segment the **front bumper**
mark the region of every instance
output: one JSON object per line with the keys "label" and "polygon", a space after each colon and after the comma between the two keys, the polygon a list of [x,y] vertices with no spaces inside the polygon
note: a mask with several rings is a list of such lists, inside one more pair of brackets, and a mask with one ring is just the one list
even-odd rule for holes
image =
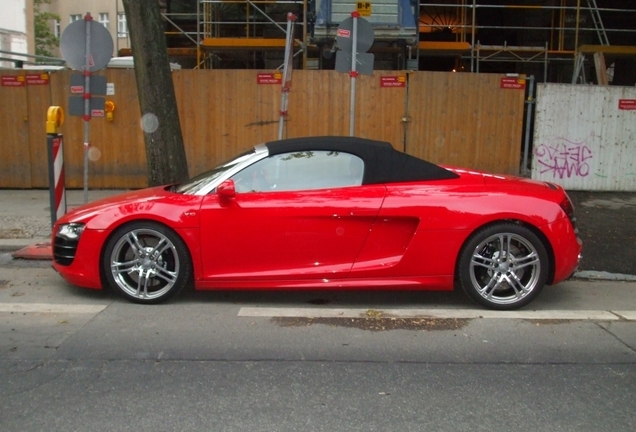
{"label": "front bumper", "polygon": [[65,280],[74,285],[87,288],[98,289],[103,289],[100,272],[101,258],[101,247],[105,242],[110,232],[105,230],[93,230],[85,229],[78,241],[70,241],[54,236],[53,241],[53,248],[54,254],[53,267]]}

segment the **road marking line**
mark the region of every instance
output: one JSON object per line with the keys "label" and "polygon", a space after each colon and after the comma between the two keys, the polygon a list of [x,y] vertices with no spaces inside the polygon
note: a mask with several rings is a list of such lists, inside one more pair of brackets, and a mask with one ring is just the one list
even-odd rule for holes
{"label": "road marking line", "polygon": [[[373,309],[351,308],[290,308],[242,307],[238,312],[238,317],[280,317],[313,318],[375,318],[384,317],[407,318],[456,318],[461,319],[490,318],[552,320],[556,319],[563,320],[594,320],[613,321],[621,319],[616,314],[609,311],[593,310],[554,310],[532,311],[497,311],[481,309]],[[636,320],[636,312],[621,312],[620,316],[625,319]]]}
{"label": "road marking line", "polygon": [[70,304],[50,304],[28,303],[0,303],[0,312],[40,313],[44,313],[71,314],[75,313],[80,314],[95,314],[104,310],[108,305],[92,305]]}
{"label": "road marking line", "polygon": [[611,311],[615,314],[626,320],[632,321],[636,321],[636,311]]}

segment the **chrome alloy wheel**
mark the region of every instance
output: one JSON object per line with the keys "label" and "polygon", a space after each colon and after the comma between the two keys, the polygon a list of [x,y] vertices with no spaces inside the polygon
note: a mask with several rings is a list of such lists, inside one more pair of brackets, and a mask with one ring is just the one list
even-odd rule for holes
{"label": "chrome alloy wheel", "polygon": [[509,232],[500,232],[486,238],[477,245],[473,251],[469,269],[470,281],[475,291],[489,303],[500,305],[508,305],[517,303],[534,291],[540,283],[542,273],[541,260],[538,251],[530,241],[521,235]]}
{"label": "chrome alloy wheel", "polygon": [[173,288],[179,277],[180,265],[179,254],[175,245],[167,236],[156,230],[147,228],[140,228],[131,230],[122,235],[114,245],[110,254],[110,270],[112,278],[117,285],[126,295],[139,300],[149,300],[158,299],[164,296]]}

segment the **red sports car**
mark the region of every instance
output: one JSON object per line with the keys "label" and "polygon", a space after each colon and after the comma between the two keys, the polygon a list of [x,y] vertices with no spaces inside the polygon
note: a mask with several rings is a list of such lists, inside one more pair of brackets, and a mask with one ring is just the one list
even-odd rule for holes
{"label": "red sports car", "polygon": [[53,228],[54,268],[71,284],[96,289],[111,287],[131,301],[141,303],[158,303],[171,298],[192,282],[196,289],[407,289],[450,290],[460,285],[470,297],[485,307],[496,309],[516,309],[530,303],[546,284],[555,284],[571,277],[579,262],[581,245],[574,222],[572,203],[561,186],[514,177],[439,166],[394,150],[389,143],[346,137],[312,137],[263,143],[227,162],[184,183],[135,191],[81,206],[60,218]]}

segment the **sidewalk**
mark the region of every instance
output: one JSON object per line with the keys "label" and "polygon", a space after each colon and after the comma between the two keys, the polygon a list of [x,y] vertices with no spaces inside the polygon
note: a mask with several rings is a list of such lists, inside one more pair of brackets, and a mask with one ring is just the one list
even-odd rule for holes
{"label": "sidewalk", "polygon": [[[636,193],[616,192],[590,192],[572,191],[568,193],[574,202],[578,226],[583,243],[583,257],[577,277],[612,280],[636,280]],[[13,251],[43,243],[50,242],[51,223],[48,190],[14,190],[0,189],[0,251]],[[84,200],[83,190],[66,190],[67,205],[69,209],[83,204]],[[122,192],[118,190],[90,190],[88,196],[90,202],[95,200]]]}
{"label": "sidewalk", "polygon": [[[51,223],[49,191],[36,189],[30,190],[20,190],[0,189],[0,251],[15,251],[25,247],[40,243],[51,242]],[[84,190],[66,190],[67,209],[69,209],[82,205],[84,201]],[[88,199],[92,201],[123,192],[119,190],[89,190]]]}

